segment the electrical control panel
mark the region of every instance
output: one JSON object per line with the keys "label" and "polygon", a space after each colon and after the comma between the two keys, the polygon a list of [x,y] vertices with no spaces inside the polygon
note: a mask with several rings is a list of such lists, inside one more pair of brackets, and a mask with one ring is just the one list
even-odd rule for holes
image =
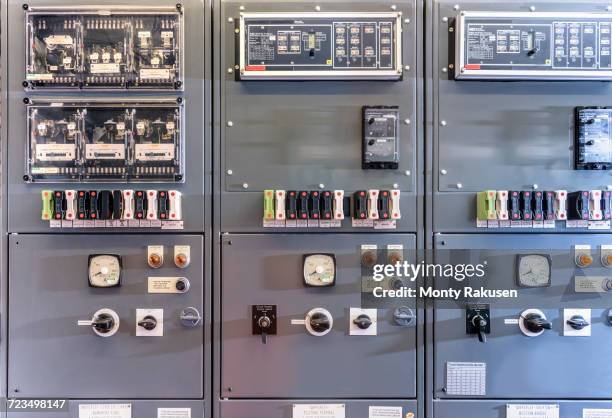
{"label": "electrical control panel", "polygon": [[27,120],[28,140],[25,179],[34,182],[48,182],[153,181],[180,182],[184,180],[184,158],[182,103],[174,101],[120,103],[98,102],[37,102],[27,106]]}
{"label": "electrical control panel", "polygon": [[241,13],[239,24],[239,80],[260,79],[337,79],[383,79],[396,80],[402,77],[401,15],[397,13]]}
{"label": "electrical control panel", "polygon": [[29,7],[25,4],[26,36],[27,42],[24,87],[31,89],[49,89],[53,88],[74,89],[105,88],[134,89],[183,90],[183,11],[180,3],[176,8],[146,7],[139,9],[127,7],[98,8],[77,6],[73,8],[51,7]]}
{"label": "electrical control panel", "polygon": [[456,79],[511,79],[612,80],[612,70],[611,41],[612,17],[605,13],[539,12],[462,11],[456,16],[455,75]]}

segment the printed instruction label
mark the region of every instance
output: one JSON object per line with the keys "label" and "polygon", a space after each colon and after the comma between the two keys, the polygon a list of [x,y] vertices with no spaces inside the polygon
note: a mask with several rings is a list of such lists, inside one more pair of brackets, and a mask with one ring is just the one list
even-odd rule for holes
{"label": "printed instruction label", "polygon": [[79,404],[79,418],[131,418],[131,404]]}
{"label": "printed instruction label", "polygon": [[402,407],[377,406],[369,406],[369,411],[368,418],[402,418]]}
{"label": "printed instruction label", "polygon": [[451,395],[476,396],[484,396],[486,393],[486,363],[458,362],[447,362],[446,373],[446,394]]}
{"label": "printed instruction label", "polygon": [[157,418],[191,418],[191,408],[157,408]]}
{"label": "printed instruction label", "polygon": [[583,409],[583,412],[582,417],[585,418],[612,418],[612,409]]}
{"label": "printed instruction label", "polygon": [[294,404],[292,418],[318,418],[322,417],[327,418],[345,418],[345,404]]}
{"label": "printed instruction label", "polygon": [[559,418],[559,405],[555,404],[507,404],[506,418]]}

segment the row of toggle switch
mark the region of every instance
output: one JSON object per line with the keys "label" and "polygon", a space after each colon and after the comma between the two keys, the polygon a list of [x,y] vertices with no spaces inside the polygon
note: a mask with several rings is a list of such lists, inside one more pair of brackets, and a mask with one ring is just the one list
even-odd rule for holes
{"label": "row of toggle switch", "polygon": [[349,216],[359,220],[396,220],[401,219],[400,204],[400,190],[363,190],[354,192],[352,196],[345,196],[344,190],[324,191],[302,191],[264,190],[264,220],[342,220]]}
{"label": "row of toggle switch", "polygon": [[94,190],[43,190],[41,194],[42,200],[42,220],[49,220],[146,220],[167,220],[178,221],[182,220],[181,192],[174,190],[102,190],[98,191]]}
{"label": "row of toggle switch", "polygon": [[486,190],[477,194],[477,219],[482,221],[493,220],[527,221],[562,220],[584,220],[599,221],[611,219],[611,204],[612,192],[597,190],[569,192],[565,190],[547,191],[524,191]]}

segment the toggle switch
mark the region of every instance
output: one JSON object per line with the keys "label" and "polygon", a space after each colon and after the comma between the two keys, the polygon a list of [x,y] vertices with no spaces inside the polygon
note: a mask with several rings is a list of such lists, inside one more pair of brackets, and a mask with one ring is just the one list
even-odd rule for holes
{"label": "toggle switch", "polygon": [[177,268],[186,268],[190,263],[190,245],[174,245],[174,262]]}
{"label": "toggle switch", "polygon": [[522,312],[519,319],[519,327],[523,334],[529,337],[536,337],[542,334],[546,330],[552,330],[552,323],[548,321],[545,315],[541,310],[537,309],[529,309]]}
{"label": "toggle switch", "polygon": [[149,245],[147,248],[147,262],[150,267],[155,269],[159,268],[163,265],[164,261],[164,245]]}
{"label": "toggle switch", "polygon": [[491,330],[490,323],[490,305],[486,304],[469,304],[466,308],[466,334],[471,335],[476,334],[481,343],[486,343],[486,334],[490,334]]}
{"label": "toggle switch", "polygon": [[252,305],[252,335],[261,335],[261,340],[263,344],[267,344],[267,335],[277,335],[277,305]]}
{"label": "toggle switch", "polygon": [[102,337],[109,337],[113,335],[118,331],[120,322],[119,317],[115,311],[107,308],[103,308],[95,312],[90,320],[80,320],[76,322],[78,326],[90,326],[95,334]]}

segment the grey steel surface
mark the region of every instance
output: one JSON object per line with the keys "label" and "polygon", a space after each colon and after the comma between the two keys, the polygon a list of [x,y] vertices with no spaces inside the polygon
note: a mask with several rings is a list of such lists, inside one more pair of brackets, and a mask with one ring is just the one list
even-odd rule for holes
{"label": "grey steel surface", "polygon": [[[10,242],[8,373],[9,394],[21,397],[99,398],[131,399],[136,398],[203,398],[203,371],[208,368],[204,363],[203,325],[188,329],[179,323],[180,310],[191,305],[204,312],[203,268],[203,238],[199,236],[139,235],[11,235]],[[87,273],[88,254],[113,253],[123,255],[123,285],[117,288],[96,289],[88,286]],[[118,333],[110,337],[97,337],[89,327],[77,326],[77,320],[88,320],[100,308],[114,309],[121,319]],[[163,337],[136,337],[136,308],[164,308]],[[147,289],[147,276],[181,276],[190,279],[191,289],[186,294],[148,294]],[[173,245],[191,245],[191,264],[185,269],[175,268],[172,258]],[[151,269],[147,264],[147,245],[165,245],[165,263],[161,269]]]}
{"label": "grey steel surface", "polygon": [[[416,236],[405,234],[356,235],[342,234],[308,235],[304,234],[262,235],[229,234],[223,237],[222,254],[222,284],[221,375],[222,397],[237,398],[416,398],[416,361],[417,355],[416,326],[400,327],[393,323],[392,309],[378,309],[377,336],[349,336],[349,308],[361,306],[361,285],[360,244],[376,244],[382,248],[389,244],[403,244],[406,249],[414,249]],[[324,288],[305,288],[303,284],[302,258],[305,253],[335,253],[337,262],[336,286]],[[251,335],[251,308],[253,304],[277,304],[278,334],[268,336],[267,344],[263,344],[259,335]],[[334,319],[333,328],[328,335],[317,337],[309,334],[303,325],[291,325],[291,319],[303,319],[309,310],[320,306],[330,311]]]}

